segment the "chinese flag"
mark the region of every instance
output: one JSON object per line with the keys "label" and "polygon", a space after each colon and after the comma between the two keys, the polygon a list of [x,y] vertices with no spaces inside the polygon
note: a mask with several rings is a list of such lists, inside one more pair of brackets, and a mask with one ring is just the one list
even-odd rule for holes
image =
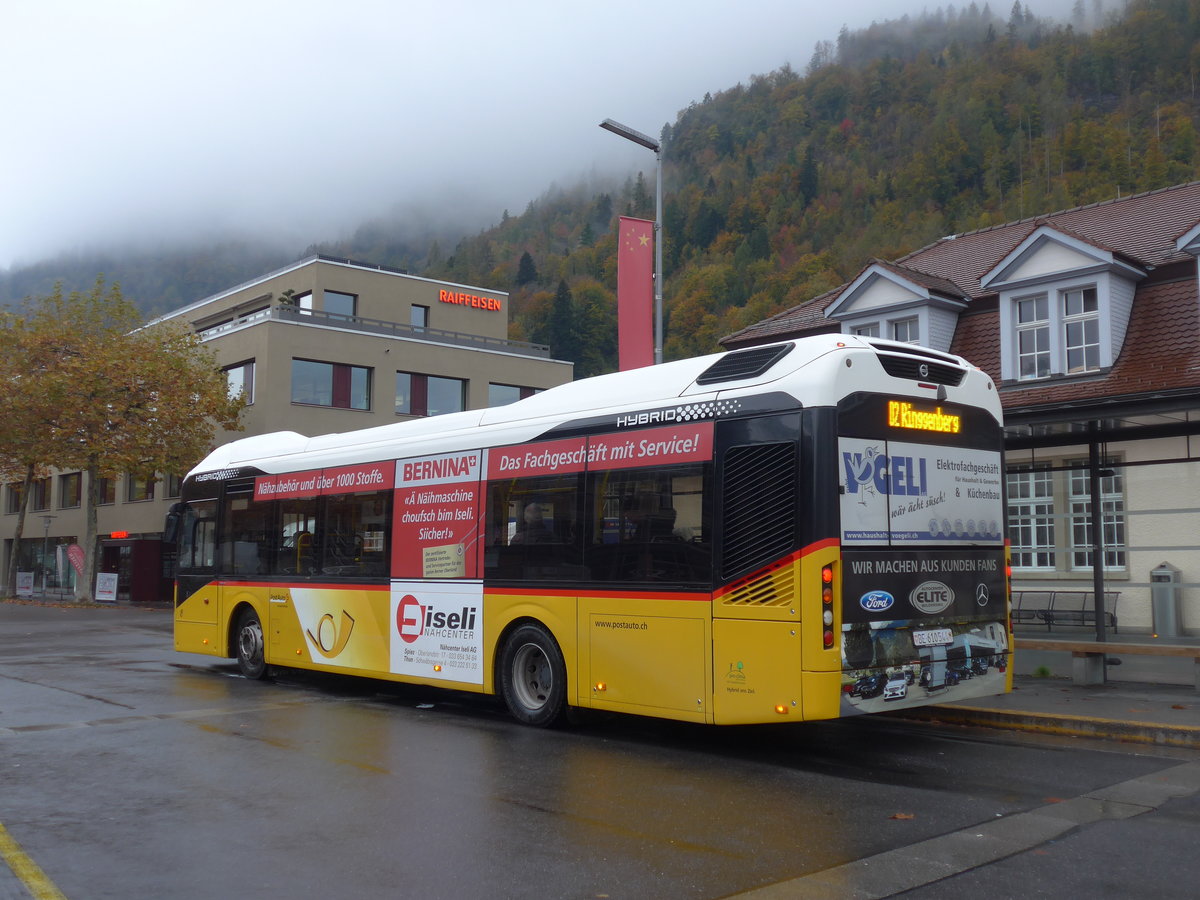
{"label": "chinese flag", "polygon": [[654,364],[654,329],[652,320],[653,300],[654,222],[626,217],[619,217],[617,284],[619,369],[624,371]]}

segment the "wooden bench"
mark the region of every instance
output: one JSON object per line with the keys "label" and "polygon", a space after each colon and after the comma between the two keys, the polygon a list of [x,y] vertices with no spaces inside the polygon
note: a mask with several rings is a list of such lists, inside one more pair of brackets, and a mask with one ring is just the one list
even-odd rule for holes
{"label": "wooden bench", "polygon": [[1151,655],[1175,657],[1189,657],[1193,660],[1195,687],[1200,692],[1200,646],[1191,646],[1164,644],[1144,644],[1121,642],[1103,642],[1026,638],[1019,636],[1015,638],[1015,653],[1024,650],[1037,650],[1070,652],[1073,659],[1073,680],[1078,684],[1104,684],[1106,657],[1126,655]]}
{"label": "wooden bench", "polygon": [[[1012,594],[1012,618],[1014,624],[1037,622],[1045,624],[1048,630],[1055,625],[1083,627],[1096,626],[1095,591],[1057,590],[1014,590]],[[1118,628],[1116,607],[1120,592],[1105,591],[1103,616],[1107,625],[1117,634]]]}

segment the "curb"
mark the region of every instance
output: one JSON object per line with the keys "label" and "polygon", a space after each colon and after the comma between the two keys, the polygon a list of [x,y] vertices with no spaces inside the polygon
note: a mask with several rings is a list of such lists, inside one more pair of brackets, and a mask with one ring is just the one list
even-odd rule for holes
{"label": "curb", "polygon": [[933,723],[965,725],[1067,736],[1087,737],[1166,746],[1200,749],[1200,727],[1135,721],[1125,721],[1079,716],[1069,716],[1022,711],[1005,711],[976,707],[927,707],[894,712],[895,716]]}

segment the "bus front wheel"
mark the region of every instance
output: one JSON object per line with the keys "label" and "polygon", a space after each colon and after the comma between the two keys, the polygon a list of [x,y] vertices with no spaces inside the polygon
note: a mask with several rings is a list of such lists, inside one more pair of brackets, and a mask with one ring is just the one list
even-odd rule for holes
{"label": "bus front wheel", "polygon": [[555,640],[545,628],[536,624],[525,624],[515,629],[507,638],[503,646],[499,676],[502,696],[511,714],[522,723],[539,727],[555,725],[563,718],[566,707],[566,671],[562,653]]}
{"label": "bus front wheel", "polygon": [[235,635],[237,663],[240,671],[245,677],[256,680],[264,678],[267,670],[263,629],[257,612],[251,608],[245,608],[238,617]]}

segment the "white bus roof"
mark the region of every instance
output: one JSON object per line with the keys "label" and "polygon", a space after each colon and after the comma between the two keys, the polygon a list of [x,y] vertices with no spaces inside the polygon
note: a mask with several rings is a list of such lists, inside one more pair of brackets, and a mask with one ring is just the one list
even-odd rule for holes
{"label": "white bus roof", "polygon": [[[989,377],[960,357],[895,342],[838,334],[829,334],[694,358],[584,379],[555,387],[505,406],[423,418],[349,432],[307,437],[289,431],[255,435],[219,446],[189,474],[250,467],[268,474],[527,442],[537,439],[554,427],[573,420],[697,404],[779,391],[792,395],[804,406],[833,405],[853,391],[889,391],[912,394],[912,380],[888,376],[878,355],[914,356],[929,362],[968,370],[960,386],[941,389],[937,397],[986,408],[999,421],[1001,404]],[[726,380],[720,372],[728,367],[734,371]]]}

